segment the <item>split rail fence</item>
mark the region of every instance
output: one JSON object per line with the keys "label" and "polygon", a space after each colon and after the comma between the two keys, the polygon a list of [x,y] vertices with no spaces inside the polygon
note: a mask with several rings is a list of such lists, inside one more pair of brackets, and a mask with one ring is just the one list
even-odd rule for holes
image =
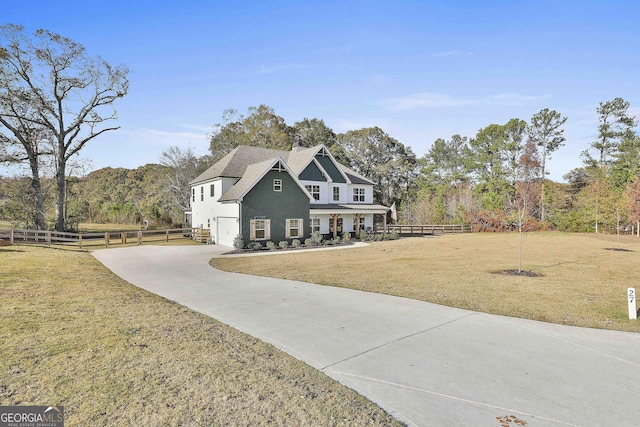
{"label": "split rail fence", "polygon": [[27,244],[59,245],[76,246],[80,248],[95,247],[109,247],[115,245],[140,244],[148,242],[154,242],[184,239],[191,239],[193,234],[196,229],[188,228],[179,228],[177,229],[153,230],[140,230],[86,233],[75,233],[40,230],[12,229],[0,229],[0,239],[8,241],[12,244],[22,243]]}
{"label": "split rail fence", "polygon": [[387,231],[396,231],[401,235],[441,235],[448,234],[467,233],[471,232],[471,226],[467,224],[430,225],[413,225],[387,224]]}

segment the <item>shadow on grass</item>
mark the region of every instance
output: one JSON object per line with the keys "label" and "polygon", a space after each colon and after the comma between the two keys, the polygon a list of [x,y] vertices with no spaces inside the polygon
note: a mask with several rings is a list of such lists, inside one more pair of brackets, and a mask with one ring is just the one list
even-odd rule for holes
{"label": "shadow on grass", "polygon": [[540,273],[536,273],[532,271],[527,270],[508,269],[504,270],[498,270],[489,272],[492,274],[517,276],[528,277],[544,277],[544,275]]}

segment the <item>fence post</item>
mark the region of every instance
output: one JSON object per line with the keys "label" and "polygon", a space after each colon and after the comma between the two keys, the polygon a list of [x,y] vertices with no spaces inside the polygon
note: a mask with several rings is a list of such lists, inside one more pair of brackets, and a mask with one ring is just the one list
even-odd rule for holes
{"label": "fence post", "polygon": [[167,228],[166,233],[166,242],[169,242],[169,231]]}
{"label": "fence post", "polygon": [[107,249],[109,246],[110,235],[109,233],[105,233],[105,238],[104,236],[105,241],[105,245]]}
{"label": "fence post", "polygon": [[142,243],[142,232],[140,229],[138,232],[138,244],[141,245]]}
{"label": "fence post", "polygon": [[82,247],[82,234],[79,234],[79,241],[78,239],[79,245],[80,250]]}
{"label": "fence post", "polygon": [[51,238],[51,234],[52,235],[51,231],[47,231],[47,237],[46,235],[47,243],[50,247],[52,242]]}
{"label": "fence post", "polygon": [[13,245],[14,243],[14,231],[12,228],[10,231],[10,244]]}

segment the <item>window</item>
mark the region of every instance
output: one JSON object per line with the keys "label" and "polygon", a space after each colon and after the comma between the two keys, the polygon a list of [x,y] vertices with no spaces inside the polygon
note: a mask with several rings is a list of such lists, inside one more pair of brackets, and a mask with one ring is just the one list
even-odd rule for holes
{"label": "window", "polygon": [[310,221],[310,229],[312,235],[315,232],[320,232],[320,219],[318,218],[311,218]]}
{"label": "window", "polygon": [[215,188],[214,184],[211,184],[210,187],[210,196],[213,197],[215,196]]}
{"label": "window", "polygon": [[302,237],[303,221],[302,219],[286,219],[286,238],[298,238]]}
{"label": "window", "polygon": [[195,202],[195,188],[192,188],[192,201]]}
{"label": "window", "polygon": [[359,224],[356,224],[356,218],[354,215],[353,224],[353,229],[356,231],[365,230],[365,220],[364,216],[360,216],[359,219]]}
{"label": "window", "polygon": [[270,219],[251,219],[250,222],[250,240],[266,240],[270,239]]}
{"label": "window", "polygon": [[340,199],[340,188],[336,186],[334,186],[333,189],[333,201],[339,201]]}
{"label": "window", "polygon": [[202,186],[201,189],[201,201],[204,201],[204,186]]}
{"label": "window", "polygon": [[211,221],[209,217],[207,220],[207,228],[210,229],[211,229]]}
{"label": "window", "polygon": [[281,192],[282,190],[282,180],[278,179],[274,179],[273,182],[273,191],[277,192]]}
{"label": "window", "polygon": [[317,201],[320,199],[320,189],[319,185],[305,185],[305,187],[312,197]]}
{"label": "window", "polygon": [[354,188],[353,191],[353,201],[356,202],[364,202],[365,200],[365,192],[364,188]]}

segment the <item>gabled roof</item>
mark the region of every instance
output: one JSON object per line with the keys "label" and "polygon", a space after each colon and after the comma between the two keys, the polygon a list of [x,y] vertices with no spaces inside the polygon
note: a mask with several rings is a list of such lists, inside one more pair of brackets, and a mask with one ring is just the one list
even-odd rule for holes
{"label": "gabled roof", "polygon": [[247,193],[270,171],[275,167],[286,171],[293,179],[308,198],[312,201],[314,199],[308,193],[304,187],[300,184],[295,175],[282,159],[280,157],[268,160],[258,163],[251,164],[247,166],[241,179],[226,192],[222,196],[218,202],[228,202],[242,200]]}
{"label": "gabled roof", "polygon": [[287,158],[288,151],[277,150],[259,147],[245,146],[238,146],[207,170],[190,182],[191,185],[210,180],[215,178],[222,177],[241,178],[244,174],[248,166],[254,164],[278,158]]}
{"label": "gabled roof", "polygon": [[[248,166],[254,164],[278,158],[282,159],[288,166],[296,177],[315,159],[316,154],[322,150],[331,157],[334,162],[338,165],[338,169],[345,175],[345,179],[349,182],[353,176],[359,184],[375,184],[336,161],[331,155],[328,149],[323,145],[319,145],[308,148],[295,148],[290,151],[277,150],[260,147],[246,146],[238,146],[207,170],[190,182],[193,185],[219,177],[242,178]],[[317,165],[322,169],[321,165]]]}
{"label": "gabled roof", "polygon": [[365,177],[361,175],[349,168],[339,163],[338,164],[339,166],[346,175],[349,181],[354,184],[366,184],[375,185],[375,183]]}

